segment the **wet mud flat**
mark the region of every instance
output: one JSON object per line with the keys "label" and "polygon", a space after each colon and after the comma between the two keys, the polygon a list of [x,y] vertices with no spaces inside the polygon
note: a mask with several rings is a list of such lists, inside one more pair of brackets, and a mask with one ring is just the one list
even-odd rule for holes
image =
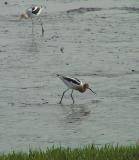
{"label": "wet mud flat", "polygon": [[[18,21],[17,15],[31,4],[31,2],[19,2],[12,0],[7,5],[3,4],[0,7],[3,12],[0,17],[0,99],[0,151],[8,151],[12,149],[26,150],[30,147],[43,148],[47,146],[57,145],[61,145],[74,147],[92,143],[97,145],[112,144],[130,144],[138,142],[139,122],[139,63],[139,34],[138,30],[139,26],[138,20],[139,10],[139,5],[137,1],[128,2],[120,1],[118,5],[115,1],[106,1],[105,5],[94,1],[93,3],[88,1],[73,2],[55,1],[48,2],[47,10],[47,14],[44,12],[41,17],[44,23],[45,33],[43,37],[41,35],[41,28],[38,21],[35,21],[34,30],[34,34],[31,33],[31,24],[30,20]],[[67,88],[55,75],[59,73],[72,76],[80,79],[84,82],[88,82],[93,89],[97,94],[96,96],[92,95],[89,91],[83,94],[76,92],[74,93],[75,103],[73,106],[68,92],[63,100],[63,105],[58,105],[62,92]],[[37,2],[38,5],[44,1]],[[57,8],[52,7],[56,4]]]}

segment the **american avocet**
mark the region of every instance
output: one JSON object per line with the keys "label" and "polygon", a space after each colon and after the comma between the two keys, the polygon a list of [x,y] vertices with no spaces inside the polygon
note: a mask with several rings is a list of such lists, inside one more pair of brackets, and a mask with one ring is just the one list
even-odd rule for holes
{"label": "american avocet", "polygon": [[73,95],[73,90],[76,90],[82,93],[86,91],[87,89],[91,90],[95,95],[96,93],[90,88],[88,83],[84,83],[84,84],[78,79],[77,78],[73,78],[57,74],[57,75],[65,84],[65,85],[69,88],[65,90],[62,95],[61,99],[59,103],[60,105],[62,103],[62,99],[63,99],[65,93],[70,89],[72,90],[71,95],[71,97],[74,105],[74,99],[72,93]]}
{"label": "american avocet", "polygon": [[[25,19],[31,18],[32,22],[32,32],[33,30],[33,18],[37,16],[39,16],[42,11],[43,7],[42,9],[42,5],[41,7],[35,6],[31,6],[33,7],[28,8],[25,12],[20,15],[20,20],[24,18]],[[42,21],[40,17],[39,18],[40,23],[42,30],[42,36],[44,34],[44,30]]]}

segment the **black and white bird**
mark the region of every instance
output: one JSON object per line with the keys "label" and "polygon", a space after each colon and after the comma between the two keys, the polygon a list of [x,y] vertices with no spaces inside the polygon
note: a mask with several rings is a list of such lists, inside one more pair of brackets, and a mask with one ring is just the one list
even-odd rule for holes
{"label": "black and white bird", "polygon": [[33,30],[33,18],[39,16],[39,19],[38,19],[40,23],[42,30],[42,36],[44,33],[44,29],[42,21],[39,15],[40,15],[43,9],[43,8],[41,5],[40,7],[36,6],[33,6],[27,9],[26,10],[25,12],[20,15],[20,21],[22,19],[26,19],[31,18],[32,22],[32,32]]}
{"label": "black and white bird", "polygon": [[57,75],[64,83],[68,88],[64,91],[60,100],[59,104],[63,103],[62,102],[62,98],[63,99],[65,93],[70,89],[72,90],[71,95],[71,97],[74,105],[75,100],[74,102],[73,94],[72,96],[74,90],[76,90],[82,93],[83,93],[88,89],[92,91],[90,92],[94,92],[92,93],[97,94],[90,88],[88,83],[82,83],[82,81],[78,80],[80,79],[65,76],[57,74]]}

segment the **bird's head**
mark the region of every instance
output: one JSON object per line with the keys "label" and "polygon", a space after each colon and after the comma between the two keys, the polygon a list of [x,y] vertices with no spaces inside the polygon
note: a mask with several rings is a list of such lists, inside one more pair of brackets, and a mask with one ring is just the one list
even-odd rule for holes
{"label": "bird's head", "polygon": [[85,83],[83,86],[84,90],[88,89],[95,94],[97,94],[90,88],[88,83]]}
{"label": "bird's head", "polygon": [[28,17],[26,13],[22,13],[19,17],[19,20],[23,19],[27,19]]}

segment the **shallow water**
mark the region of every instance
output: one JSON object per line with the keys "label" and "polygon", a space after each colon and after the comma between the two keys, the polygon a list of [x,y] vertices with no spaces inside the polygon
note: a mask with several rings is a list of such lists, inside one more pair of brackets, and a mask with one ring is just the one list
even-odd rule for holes
{"label": "shallow water", "polygon": [[[31,22],[28,20],[18,21],[18,14],[34,2],[11,0],[7,5],[2,4],[0,7],[1,11],[0,22],[0,100],[0,152],[12,150],[28,150],[29,147],[38,148],[44,148],[47,146],[58,145],[75,147],[93,143],[97,145],[112,144],[135,144],[139,138],[139,56],[139,34],[138,30],[139,26],[139,4],[138,0],[134,0],[130,1],[126,0],[106,0],[102,2],[95,0],[77,1],[69,0],[65,1],[63,0],[47,1],[47,15],[45,9],[41,17],[44,23],[45,33],[43,37],[41,35],[41,29],[39,24],[36,20],[34,27],[34,33],[32,36]],[[93,90],[98,94],[94,95],[88,91],[83,94],[75,92],[74,97],[76,102],[73,106],[68,92],[63,100],[63,105],[58,105],[62,92],[67,88],[56,76],[57,72],[79,78],[84,82],[88,82]],[[44,0],[35,3],[44,5]]]}

